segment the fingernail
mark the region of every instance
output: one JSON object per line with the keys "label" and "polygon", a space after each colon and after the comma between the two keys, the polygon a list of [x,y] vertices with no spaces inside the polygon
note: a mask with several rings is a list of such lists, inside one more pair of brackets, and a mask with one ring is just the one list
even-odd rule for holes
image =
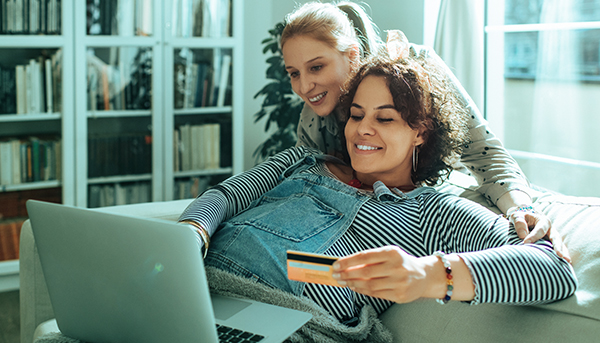
{"label": "fingernail", "polygon": [[347,283],[345,281],[339,280],[337,282],[340,286],[344,286],[343,287],[347,285]]}
{"label": "fingernail", "polygon": [[338,273],[333,273],[332,276],[334,279],[338,279],[340,278],[340,274]]}
{"label": "fingernail", "polygon": [[336,271],[340,270],[340,264],[338,262],[334,262],[333,266],[333,270]]}

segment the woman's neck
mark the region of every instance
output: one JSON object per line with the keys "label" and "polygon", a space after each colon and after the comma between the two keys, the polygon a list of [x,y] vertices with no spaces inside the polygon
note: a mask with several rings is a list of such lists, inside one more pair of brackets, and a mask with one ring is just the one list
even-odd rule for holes
{"label": "woman's neck", "polygon": [[[362,174],[355,171],[349,166],[328,162],[327,166],[329,169],[339,180],[356,188],[369,190],[373,190],[373,182],[368,181],[374,179],[370,174]],[[410,191],[416,188],[416,187],[411,180],[406,181],[406,180],[403,181],[399,180],[380,180],[389,188],[397,188],[402,191]]]}
{"label": "woman's neck", "polygon": [[[398,179],[390,180],[379,180],[376,178],[372,177],[372,175],[359,173],[352,169],[353,178],[348,184],[354,187],[364,189],[373,189],[373,183],[376,181],[381,181],[389,188],[397,188],[402,191],[405,192],[414,190],[416,187],[411,180],[406,180],[402,181]],[[373,182],[365,181],[367,180],[374,180]]]}

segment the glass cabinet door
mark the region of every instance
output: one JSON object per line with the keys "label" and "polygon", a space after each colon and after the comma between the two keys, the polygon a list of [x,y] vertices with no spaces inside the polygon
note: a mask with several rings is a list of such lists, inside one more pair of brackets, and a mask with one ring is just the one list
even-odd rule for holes
{"label": "glass cabinet door", "polygon": [[171,36],[178,38],[200,37],[209,38],[233,37],[233,29],[232,14],[233,10],[232,5],[232,0],[174,0],[171,5],[168,5],[171,12]]}
{"label": "glass cabinet door", "polygon": [[19,240],[22,223],[27,219],[26,200],[32,199],[72,205],[74,188],[73,173],[73,145],[72,128],[73,108],[65,95],[73,92],[72,73],[64,66],[73,64],[73,27],[61,19],[72,14],[72,6],[53,0],[40,2],[20,1],[0,1],[0,271],[0,292],[19,288]]}
{"label": "glass cabinet door", "polygon": [[233,35],[232,15],[234,11],[231,0],[212,0],[206,1],[182,0],[173,2],[164,9],[168,19],[166,38],[170,43],[165,50],[166,78],[169,81],[165,100],[166,116],[165,127],[172,127],[171,131],[165,133],[167,151],[165,177],[165,196],[174,199],[193,198],[209,187],[232,175],[233,171],[233,86],[233,62],[235,42]]}
{"label": "glass cabinet door", "polygon": [[99,207],[152,201],[158,197],[153,194],[153,183],[157,182],[154,168],[156,152],[153,144],[156,138],[157,124],[162,113],[156,110],[156,96],[153,92],[156,75],[157,51],[160,37],[155,36],[154,0],[90,0],[85,7],[85,32],[78,32],[78,49],[85,60],[79,62],[84,76],[78,74],[78,88],[86,89],[78,98],[79,107],[86,116],[79,116],[80,140],[85,142],[85,149],[81,148],[78,154],[87,162],[79,176],[87,186],[85,190],[80,190],[79,199],[89,207]]}
{"label": "glass cabinet door", "polygon": [[96,35],[105,36],[118,36],[122,37],[143,36],[152,36],[153,30],[153,9],[152,0],[87,0],[86,15],[86,34],[92,36]]}

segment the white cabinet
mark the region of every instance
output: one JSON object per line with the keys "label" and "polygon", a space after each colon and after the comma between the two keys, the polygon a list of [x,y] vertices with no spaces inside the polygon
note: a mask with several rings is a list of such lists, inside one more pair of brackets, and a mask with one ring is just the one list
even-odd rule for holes
{"label": "white cabinet", "polygon": [[[26,220],[25,200],[33,198],[83,207],[92,207],[193,197],[207,187],[243,169],[243,0],[108,0],[76,1],[0,0],[0,173],[0,225]],[[0,289],[10,289],[18,272],[18,261],[0,262]],[[0,235],[0,243],[7,245],[8,239]]]}

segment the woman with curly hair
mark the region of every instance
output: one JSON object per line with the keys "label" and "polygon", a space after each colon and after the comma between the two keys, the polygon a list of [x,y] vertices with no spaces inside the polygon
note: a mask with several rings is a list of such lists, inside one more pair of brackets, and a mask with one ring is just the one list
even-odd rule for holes
{"label": "woman with curly hair", "polygon": [[[375,56],[368,60],[349,81],[345,87],[345,91],[340,100],[340,111],[342,120],[348,126],[358,119],[352,114],[358,111],[353,101],[359,86],[367,76],[379,76],[384,79],[393,100],[394,110],[398,112],[409,127],[420,131],[424,142],[413,147],[412,156],[413,169],[411,175],[412,184],[433,186],[437,184],[440,178],[446,177],[452,170],[452,163],[459,158],[463,148],[468,142],[468,129],[465,123],[467,114],[456,93],[449,90],[450,80],[433,65],[422,64],[413,59],[400,59],[395,63],[387,63],[383,60],[388,57]],[[346,136],[342,134],[340,138],[343,147],[342,152],[347,160],[348,152],[345,142]]]}
{"label": "woman with curly hair", "polygon": [[[358,3],[347,1],[323,2],[309,1],[299,6],[286,16],[280,43],[282,53],[293,91],[304,101],[297,132],[297,146],[303,145],[315,148],[334,156],[340,156],[344,149],[339,140],[338,105],[340,89],[355,69],[368,57],[385,49],[386,45],[379,37],[377,27]],[[525,243],[533,242],[547,235],[553,242],[558,253],[569,259],[568,252],[556,230],[551,230],[551,223],[544,213],[533,210],[532,197],[536,194],[518,165],[495,135],[470,97],[448,67],[432,49],[411,43],[402,35],[408,56],[438,68],[450,81],[446,86],[458,92],[462,109],[468,112],[469,144],[465,144],[462,154],[457,157],[454,167],[475,177],[479,185],[477,189],[491,204],[495,204],[515,224],[515,228]]]}
{"label": "woman with curly hair", "polygon": [[[205,193],[189,206],[179,219],[199,231],[209,249],[205,258],[206,265],[312,300],[341,322],[355,325],[363,310],[369,308],[380,314],[395,302],[409,302],[419,298],[435,298],[442,304],[452,300],[469,301],[476,304],[489,302],[519,304],[545,303],[569,297],[575,290],[577,282],[570,264],[555,253],[551,242],[543,239],[533,244],[523,244],[508,220],[467,199],[441,193],[422,185],[434,183],[450,168],[449,159],[458,154],[467,137],[463,113],[455,111],[456,95],[444,87],[444,79],[409,58],[393,59],[383,57],[372,59],[361,68],[350,82],[342,102],[345,125],[343,129],[347,162],[303,146],[285,150],[248,171],[231,177]],[[287,250],[293,250],[342,257],[334,264],[337,286],[288,280],[286,262]]]}

